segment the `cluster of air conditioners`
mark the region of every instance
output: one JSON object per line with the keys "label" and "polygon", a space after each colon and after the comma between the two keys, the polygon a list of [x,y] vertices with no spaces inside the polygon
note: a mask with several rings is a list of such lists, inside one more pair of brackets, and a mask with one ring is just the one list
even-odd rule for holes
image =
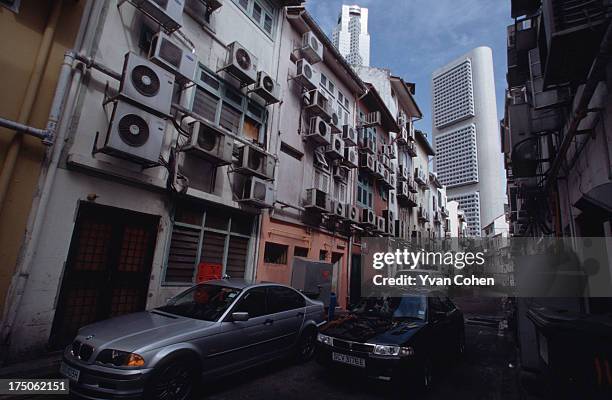
{"label": "cluster of air conditioners", "polygon": [[304,202],[304,209],[310,212],[314,212],[320,214],[325,215],[329,218],[334,221],[353,223],[360,223],[359,211],[356,206],[339,201],[330,199],[327,193],[317,188],[310,188],[306,190],[306,196]]}
{"label": "cluster of air conditioners", "polygon": [[331,218],[336,221],[350,223],[359,223],[359,211],[357,207],[353,205],[348,204],[338,201],[331,201],[331,209],[328,215]]}
{"label": "cluster of air conditioners", "polygon": [[415,182],[419,185],[424,186],[428,185],[428,181],[427,176],[423,170],[423,168],[417,167],[415,167],[414,172],[414,178]]}
{"label": "cluster of air conditioners", "polygon": [[409,207],[413,207],[417,205],[416,194],[410,191],[409,186],[407,181],[398,182],[396,194],[398,202],[401,206]]}
{"label": "cluster of air conditioners", "polygon": [[259,208],[271,208],[274,204],[274,192],[273,183],[275,163],[274,158],[255,146],[244,145],[234,149],[233,156],[237,159],[237,163],[234,165],[233,172],[243,175],[245,179],[241,192],[238,197],[238,202]]}
{"label": "cluster of air conditioners", "polygon": [[308,31],[303,34],[301,44],[299,48],[302,57],[296,63],[296,74],[293,79],[306,90],[313,90],[317,88],[320,80],[319,73],[313,65],[323,61],[323,45],[312,31]]}
{"label": "cluster of air conditioners", "polygon": [[404,147],[403,147],[406,152],[412,157],[417,157],[417,152],[416,143],[413,141],[408,141]]}

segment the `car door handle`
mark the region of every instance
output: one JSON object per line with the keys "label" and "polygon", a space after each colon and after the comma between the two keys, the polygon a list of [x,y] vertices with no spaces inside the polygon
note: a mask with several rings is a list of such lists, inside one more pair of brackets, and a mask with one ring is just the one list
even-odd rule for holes
{"label": "car door handle", "polygon": [[274,322],[275,321],[271,319],[267,319],[264,321],[264,325],[272,325]]}

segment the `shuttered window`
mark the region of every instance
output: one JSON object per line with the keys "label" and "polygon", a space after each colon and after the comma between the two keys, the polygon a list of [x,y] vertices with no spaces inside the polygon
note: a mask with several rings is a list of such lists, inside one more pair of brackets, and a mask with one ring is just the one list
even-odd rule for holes
{"label": "shuttered window", "polygon": [[200,263],[220,264],[223,268],[223,274],[228,275],[233,278],[244,278],[247,267],[247,262],[250,252],[253,217],[245,214],[233,213],[213,208],[204,209],[185,204],[179,204],[176,208],[173,227],[168,248],[165,276],[164,280],[165,284],[192,284],[197,273],[197,268]]}
{"label": "shuttered window", "polygon": [[222,106],[219,125],[234,133],[238,134],[240,131],[241,113],[235,109],[231,106],[224,102]]}
{"label": "shuttered window", "polygon": [[211,94],[204,90],[198,89],[195,94],[193,105],[193,111],[198,114],[212,122],[216,122],[216,116],[217,106],[219,99]]}

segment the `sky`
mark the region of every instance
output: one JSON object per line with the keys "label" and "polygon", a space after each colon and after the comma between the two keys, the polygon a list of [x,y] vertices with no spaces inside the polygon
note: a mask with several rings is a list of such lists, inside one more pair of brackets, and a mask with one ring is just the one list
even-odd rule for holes
{"label": "sky", "polygon": [[432,72],[438,68],[479,46],[489,46],[493,50],[498,119],[503,118],[503,102],[504,98],[506,65],[506,26],[512,23],[510,16],[510,0],[354,0],[354,2],[338,0],[306,0],[306,8],[330,37],[343,4],[356,4],[369,9],[370,59],[370,66],[390,68],[393,75],[402,76],[406,81],[416,83],[416,100],[424,115],[423,119],[417,122],[416,127],[426,132],[431,132],[431,102],[430,89]]}

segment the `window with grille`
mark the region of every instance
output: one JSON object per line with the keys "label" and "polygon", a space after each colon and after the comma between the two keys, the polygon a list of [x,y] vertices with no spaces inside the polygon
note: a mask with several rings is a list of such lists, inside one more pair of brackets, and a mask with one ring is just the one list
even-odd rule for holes
{"label": "window with grille", "polygon": [[372,178],[364,174],[360,173],[358,177],[357,188],[357,203],[360,207],[372,209],[373,207],[373,198],[374,186],[372,182]]}
{"label": "window with grille", "polygon": [[212,208],[205,209],[185,203],[179,203],[176,207],[167,258],[164,282],[168,284],[193,284],[198,264],[203,263],[221,264],[224,274],[234,278],[244,278],[250,252],[253,220],[251,216],[238,213],[232,213]]}
{"label": "window with grille", "polygon": [[264,261],[265,263],[286,265],[287,263],[288,246],[280,244],[270,242],[266,242],[265,246],[264,255]]}

